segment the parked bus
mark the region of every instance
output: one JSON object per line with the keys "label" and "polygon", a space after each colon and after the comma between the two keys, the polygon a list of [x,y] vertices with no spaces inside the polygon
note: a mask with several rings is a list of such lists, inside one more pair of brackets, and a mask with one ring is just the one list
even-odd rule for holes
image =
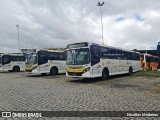
{"label": "parked bus", "polygon": [[80,43],[71,44],[67,45],[67,52],[66,71],[66,75],[72,77],[92,78],[97,77],[102,77],[102,79],[107,79],[110,75],[114,75],[127,73],[130,75],[134,72],[139,71],[141,68],[140,57],[140,53],[132,51],[124,50],[123,49],[106,46],[102,46],[94,43],[84,42]]}
{"label": "parked bus", "polygon": [[17,53],[13,53],[9,54],[1,54],[0,61],[0,70],[3,71],[10,71],[11,73],[11,71],[15,72],[24,71],[25,69],[25,56],[23,54]]}
{"label": "parked bus", "polygon": [[65,73],[66,65],[66,54],[65,50],[37,50],[36,52],[28,54],[26,60],[26,67],[25,69],[26,73],[31,74],[39,74],[46,75],[48,74],[53,75],[57,75],[59,73]]}
{"label": "parked bus", "polygon": [[150,71],[148,70],[157,71],[158,70],[158,66],[160,61],[159,62],[159,57],[158,56],[154,56],[150,54],[141,54],[141,68],[144,70]]}

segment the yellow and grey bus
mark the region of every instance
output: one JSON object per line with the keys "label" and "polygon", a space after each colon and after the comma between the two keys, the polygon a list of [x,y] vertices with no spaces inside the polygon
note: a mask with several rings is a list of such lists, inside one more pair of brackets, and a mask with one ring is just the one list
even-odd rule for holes
{"label": "yellow and grey bus", "polygon": [[80,43],[76,43],[67,45],[67,52],[66,71],[66,75],[70,77],[78,77],[87,78],[102,77],[102,79],[106,79],[111,75],[123,74],[127,73],[130,75],[134,72],[141,70],[140,53],[132,51],[122,49],[108,46],[104,46],[93,43],[86,42],[82,42]]}
{"label": "yellow and grey bus", "polygon": [[66,55],[65,50],[35,50],[35,52],[27,53],[26,58],[26,63],[25,72],[28,74],[40,74],[44,75],[48,74],[53,75],[57,75],[59,73],[65,73],[66,65]]}
{"label": "yellow and grey bus", "polygon": [[12,72],[11,71],[15,72],[24,71],[25,67],[25,56],[23,54],[19,53],[7,53],[9,54],[5,53],[7,54],[1,54],[0,59],[0,71],[8,71]]}

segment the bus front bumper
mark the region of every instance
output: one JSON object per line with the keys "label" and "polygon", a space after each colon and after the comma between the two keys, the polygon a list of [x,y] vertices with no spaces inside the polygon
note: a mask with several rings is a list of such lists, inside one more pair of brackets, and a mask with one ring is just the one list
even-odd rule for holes
{"label": "bus front bumper", "polygon": [[66,72],[66,76],[70,77],[79,78],[92,78],[92,76],[90,72],[88,71],[84,73],[80,72],[76,73],[78,72]]}
{"label": "bus front bumper", "polygon": [[37,75],[41,73],[37,70],[36,69],[32,70],[26,70],[25,68],[25,73],[28,75]]}

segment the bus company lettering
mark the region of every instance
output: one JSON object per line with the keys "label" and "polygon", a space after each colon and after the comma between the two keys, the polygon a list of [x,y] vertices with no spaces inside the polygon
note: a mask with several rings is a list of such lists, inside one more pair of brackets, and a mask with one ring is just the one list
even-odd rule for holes
{"label": "bus company lettering", "polygon": [[28,117],[42,117],[41,113],[28,113]]}
{"label": "bus company lettering", "polygon": [[22,118],[27,117],[31,117],[35,118],[42,117],[41,113],[17,113],[13,112],[12,115],[12,117],[17,117]]}

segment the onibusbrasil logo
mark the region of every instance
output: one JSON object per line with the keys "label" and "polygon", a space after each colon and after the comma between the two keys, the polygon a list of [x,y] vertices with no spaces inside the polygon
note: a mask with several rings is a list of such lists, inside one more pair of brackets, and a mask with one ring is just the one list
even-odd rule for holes
{"label": "onibusbrasil logo", "polygon": [[42,114],[39,112],[2,112],[2,117],[5,118],[13,118],[18,117],[19,118],[28,117],[37,118],[42,117]]}

